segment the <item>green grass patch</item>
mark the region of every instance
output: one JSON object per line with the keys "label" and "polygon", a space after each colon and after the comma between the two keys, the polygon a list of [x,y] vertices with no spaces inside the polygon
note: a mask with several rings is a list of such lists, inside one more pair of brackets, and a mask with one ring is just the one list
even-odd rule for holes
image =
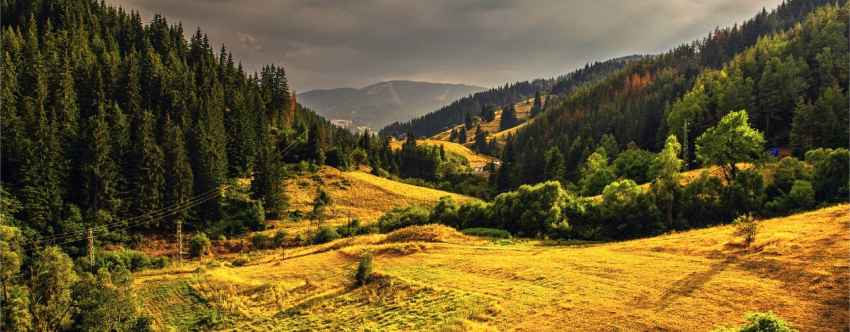
{"label": "green grass patch", "polygon": [[500,239],[508,239],[512,238],[511,234],[507,231],[500,229],[480,227],[475,228],[468,228],[461,231],[463,234],[473,236],[486,237]]}

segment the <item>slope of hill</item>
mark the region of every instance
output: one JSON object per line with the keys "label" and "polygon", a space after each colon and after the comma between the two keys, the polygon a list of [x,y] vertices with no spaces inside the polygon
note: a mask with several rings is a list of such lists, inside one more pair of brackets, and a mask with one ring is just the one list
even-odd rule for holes
{"label": "slope of hill", "polygon": [[[800,151],[818,147],[846,147],[847,125],[847,68],[824,70],[817,68],[832,68],[830,63],[848,57],[847,24],[847,1],[798,0],[785,2],[772,12],[763,11],[741,25],[717,30],[704,39],[677,47],[664,54],[633,62],[624,69],[596,83],[582,87],[555,103],[551,103],[535,122],[519,132],[511,151],[515,156],[501,158],[518,161],[504,174],[523,174],[520,178],[505,182],[503,188],[543,181],[538,170],[546,150],[556,146],[564,156],[574,156],[595,150],[604,135],[611,134],[621,148],[632,142],[650,151],[660,148],[669,134],[677,134],[680,142],[684,142],[683,132],[687,131],[687,151],[695,151],[695,139],[729,112],[747,110],[753,127],[765,133],[768,148],[794,146]],[[566,158],[567,181],[574,181],[584,160],[580,158]]]}
{"label": "slope of hill", "polygon": [[[500,125],[502,114],[502,109],[498,108],[495,112],[496,115],[493,120],[488,122],[482,121],[480,125],[482,131],[486,131],[489,134],[488,139],[496,139],[499,143],[503,142],[509,134],[515,133],[521,128],[535,121],[531,116],[531,111],[533,104],[533,97],[514,104],[516,115],[519,123],[514,127],[501,130]],[[464,125],[460,124],[434,135],[429,139],[433,140],[450,141],[452,130],[460,130]],[[467,129],[467,141],[461,143],[465,145],[473,145],[478,127]],[[545,102],[545,95],[543,99]]]}
{"label": "slope of hill", "polygon": [[[480,169],[497,159],[486,155],[479,154],[471,150],[466,146],[458,143],[450,142],[446,140],[433,138],[429,139],[417,140],[417,146],[421,145],[430,146],[443,146],[446,152],[455,154],[467,159],[469,166],[475,169]],[[391,140],[390,145],[393,150],[399,150],[402,146],[402,142],[397,140]]]}
{"label": "slope of hill", "polygon": [[363,126],[378,129],[390,123],[398,121],[406,121],[424,114],[457,99],[485,89],[481,87],[459,84],[453,84],[407,81],[388,81],[371,85],[360,89],[346,88],[319,90],[314,90],[299,94],[297,98],[302,104],[314,110],[319,114],[333,120],[348,120],[353,122],[353,126]]}
{"label": "slope of hill", "polygon": [[[312,210],[312,202],[316,194],[317,187],[322,186],[330,195],[333,200],[333,204],[328,211],[328,219],[326,223],[333,225],[346,223],[349,218],[356,218],[365,223],[373,222],[387,211],[397,207],[404,207],[412,205],[434,205],[441,197],[449,196],[458,201],[468,201],[474,198],[430,188],[416,186],[380,177],[361,171],[342,171],[329,167],[324,167],[317,174],[297,177],[286,182],[286,191],[290,197],[290,210],[299,211],[306,215]],[[307,226],[307,221],[295,222],[284,221],[277,224],[278,228],[284,228],[290,230],[290,235]]]}
{"label": "slope of hill", "polygon": [[[733,234],[734,227],[723,226],[624,242],[589,245],[559,245],[536,241],[483,241],[467,238],[442,225],[400,230],[398,234],[362,236],[288,251],[266,251],[243,257],[250,262],[239,268],[226,262],[236,257],[224,257],[220,262],[193,262],[185,266],[137,273],[135,282],[147,310],[157,318],[156,325],[249,331],[365,328],[406,330],[473,329],[563,330],[564,326],[577,330],[708,330],[715,327],[739,324],[747,311],[774,311],[796,327],[807,331],[830,331],[844,329],[848,323],[846,285],[850,280],[846,251],[849,204],[845,204],[797,215],[762,221],[756,241],[748,248]],[[354,287],[353,274],[359,257],[366,252],[373,252],[376,278],[366,287]]]}
{"label": "slope of hill", "polygon": [[623,68],[627,63],[644,57],[636,55],[632,55],[586,65],[585,67],[553,79],[538,79],[510,84],[484,91],[455,101],[448,105],[430,113],[406,122],[399,122],[393,123],[381,129],[381,134],[387,135],[398,136],[412,132],[418,137],[431,136],[463,122],[466,114],[479,115],[483,106],[489,105],[500,106],[519,102],[533,96],[538,91],[545,92],[551,90],[557,93],[567,93],[585,84],[599,80]]}

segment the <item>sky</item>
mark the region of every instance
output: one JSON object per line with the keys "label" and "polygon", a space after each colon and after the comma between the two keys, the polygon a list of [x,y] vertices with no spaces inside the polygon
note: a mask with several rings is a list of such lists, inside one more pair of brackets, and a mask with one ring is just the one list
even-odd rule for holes
{"label": "sky", "polygon": [[587,63],[632,54],[652,54],[662,52],[682,43],[704,37],[716,27],[728,26],[747,19],[763,8],[772,9],[782,0],[420,0],[414,1],[388,0],[106,0],[111,4],[138,11],[146,22],[156,13],[162,14],[171,23],[182,22],[187,35],[200,26],[216,49],[223,43],[248,70],[255,70],[266,64],[276,64],[285,66],[291,85],[300,92],[321,88],[360,87],[385,80],[411,80],[468,84],[491,87],[537,78],[550,78],[573,70]]}

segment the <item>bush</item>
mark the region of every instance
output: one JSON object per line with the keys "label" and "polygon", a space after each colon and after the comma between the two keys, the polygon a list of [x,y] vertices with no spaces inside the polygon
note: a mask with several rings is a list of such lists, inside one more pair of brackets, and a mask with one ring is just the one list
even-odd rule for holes
{"label": "bush", "polygon": [[199,257],[204,255],[210,250],[211,242],[205,233],[201,232],[196,234],[191,238],[190,243],[190,253],[191,257]]}
{"label": "bush", "polygon": [[340,236],[335,229],[325,226],[320,228],[318,233],[314,236],[313,241],[314,244],[320,244],[329,242],[340,238]]}
{"label": "bush", "polygon": [[739,215],[752,213],[761,211],[765,204],[766,195],[763,178],[760,172],[756,169],[738,170],[732,183],[723,188],[723,201],[724,209],[734,215]]}
{"label": "bush", "polygon": [[358,286],[362,286],[368,283],[372,277],[373,271],[373,258],[371,254],[367,253],[361,259],[358,265],[355,277]]}
{"label": "bush", "polygon": [[793,157],[785,157],[780,160],[774,173],[773,185],[779,192],[786,193],[790,190],[793,184],[797,180],[807,180],[811,177],[811,173],[808,169],[805,163]]}
{"label": "bush", "polygon": [[655,156],[651,152],[637,148],[631,148],[619,154],[613,163],[613,165],[616,175],[620,177],[631,179],[638,183],[645,183],[650,181],[655,177],[653,166]]}
{"label": "bush", "polygon": [[251,241],[253,248],[258,250],[263,249],[269,249],[274,247],[272,240],[272,238],[264,234],[260,233],[257,233],[252,236]]}
{"label": "bush", "polygon": [[249,262],[248,259],[247,259],[243,257],[240,257],[236,259],[231,263],[233,265],[231,266],[239,267],[244,266]]}
{"label": "bush", "polygon": [[467,235],[485,237],[505,239],[509,239],[512,237],[510,233],[504,230],[500,229],[480,227],[472,228],[464,229],[460,232]]}
{"label": "bush", "polygon": [[285,244],[286,238],[288,234],[285,230],[278,230],[272,239],[272,245],[277,248],[281,247]]}
{"label": "bush", "polygon": [[746,314],[746,318],[747,322],[739,328],[723,329],[715,330],[721,332],[796,332],[796,330],[792,328],[783,320],[771,312],[764,313],[760,312]]}
{"label": "bush", "polygon": [[733,223],[735,230],[734,235],[744,238],[744,243],[748,246],[754,242],[757,235],[758,229],[758,224],[756,220],[750,215],[742,215],[735,219]]}
{"label": "bush", "polygon": [[333,167],[337,168],[341,170],[349,170],[351,163],[351,159],[349,154],[344,151],[335,148],[328,151],[326,158],[326,164]]}
{"label": "bush", "polygon": [[463,204],[458,208],[457,213],[459,228],[465,228],[488,227],[495,226],[491,220],[490,213],[490,209],[491,205],[485,202],[478,201],[474,201]]}
{"label": "bush", "polygon": [[812,158],[816,160],[812,181],[818,201],[845,201],[850,193],[850,152],[846,149],[836,149],[827,151],[825,156],[818,158]]}
{"label": "bush", "polygon": [[394,208],[379,218],[378,223],[379,231],[383,233],[409,226],[416,225],[423,225],[429,223],[430,213],[426,208],[419,206],[411,206],[404,208]]}
{"label": "bush", "polygon": [[251,199],[247,193],[237,192],[228,192],[227,196],[222,202],[222,218],[213,224],[207,231],[216,238],[220,235],[232,236],[244,234],[250,231],[260,231],[265,229],[265,211],[260,200]]}
{"label": "bush", "polygon": [[365,151],[361,148],[356,148],[358,149],[353,150],[351,154],[351,159],[355,166],[363,165],[366,164],[368,156],[367,152]]}
{"label": "bush", "polygon": [[348,224],[337,227],[336,231],[342,237],[349,237],[357,235],[362,235],[371,233],[370,227],[365,227],[361,225],[359,220],[353,217]]}
{"label": "bush", "polygon": [[550,233],[555,228],[568,227],[566,216],[566,211],[569,201],[575,199],[574,195],[564,190],[558,181],[548,181],[531,186],[522,184],[516,191],[503,193],[497,196],[492,204],[491,214],[495,228],[505,229],[513,233],[531,236],[539,236]]}
{"label": "bush", "polygon": [[600,223],[607,230],[609,238],[622,239],[656,234],[665,230],[659,212],[651,195],[643,192],[645,191],[633,181],[628,179],[615,181],[605,187],[602,195],[603,199],[597,215],[601,218]]}
{"label": "bush", "polygon": [[152,257],[142,252],[134,250],[123,249],[114,251],[99,251],[95,259],[95,265],[93,268],[89,266],[89,261],[86,259],[82,261],[86,269],[91,270],[97,270],[105,267],[108,271],[113,272],[125,270],[134,272],[150,268],[162,268],[168,265],[171,261],[166,257]]}
{"label": "bush", "polygon": [[454,227],[459,227],[458,212],[458,207],[451,196],[445,196],[440,198],[438,202],[432,210],[430,217],[431,223],[437,223],[447,225]]}

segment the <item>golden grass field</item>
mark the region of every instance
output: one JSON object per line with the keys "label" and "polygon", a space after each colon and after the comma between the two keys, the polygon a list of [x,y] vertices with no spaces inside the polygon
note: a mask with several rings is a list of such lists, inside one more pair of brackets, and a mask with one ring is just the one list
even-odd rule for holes
{"label": "golden grass field", "polygon": [[[240,331],[338,330],[499,330],[550,331],[573,330],[608,331],[658,330],[699,331],[740,324],[749,311],[773,311],[802,331],[837,331],[849,326],[847,285],[850,280],[848,261],[848,203],[807,213],[759,222],[761,229],[753,245],[746,247],[733,234],[733,226],[723,226],[624,242],[586,245],[560,245],[537,241],[515,240],[492,241],[466,237],[445,226],[427,226],[400,230],[387,235],[370,235],[338,240],[327,244],[283,250],[259,251],[243,256],[249,263],[239,268],[230,264],[236,255],[196,261],[177,267],[138,273],[134,282],[141,292],[144,309],[156,317],[156,326],[165,330],[169,325],[182,329],[208,321],[218,321],[217,329]],[[376,280],[364,287],[354,288],[353,274],[360,256],[365,252],[373,252]]]}
{"label": "golden grass field", "polygon": [[[441,197],[448,196],[459,202],[474,200],[474,198],[444,191],[412,185],[376,176],[359,170],[346,172],[330,167],[324,167],[316,174],[296,177],[286,181],[286,190],[289,196],[289,209],[302,211],[305,215],[312,210],[312,203],[316,194],[317,187],[323,186],[333,199],[333,204],[328,208],[326,224],[333,225],[340,225],[348,222],[349,218],[357,218],[363,223],[372,223],[385,213],[393,208],[414,205],[434,205]],[[309,221],[305,220],[297,222],[286,221],[276,222],[274,232],[278,229],[285,229],[291,234],[299,233],[309,228]]]}

